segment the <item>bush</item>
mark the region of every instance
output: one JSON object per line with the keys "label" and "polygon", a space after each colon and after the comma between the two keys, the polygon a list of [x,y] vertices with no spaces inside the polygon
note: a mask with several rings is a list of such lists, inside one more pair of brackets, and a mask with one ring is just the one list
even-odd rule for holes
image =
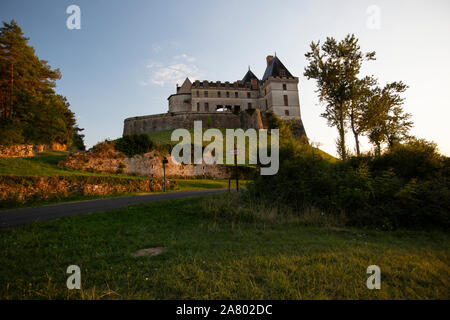
{"label": "bush", "polygon": [[439,228],[448,230],[450,226],[450,159],[437,153],[435,144],[421,140],[414,140],[402,145],[397,145],[384,155],[377,157],[369,155],[351,158],[347,161],[331,162],[324,158],[308,145],[300,143],[287,134],[289,130],[282,126],[280,128],[280,168],[278,174],[273,176],[257,176],[250,188],[251,194],[260,199],[286,204],[296,210],[305,210],[309,208],[315,208],[327,213],[338,216],[345,215],[348,225],[386,229],[407,228],[420,229]]}
{"label": "bush", "polygon": [[147,153],[152,150],[154,145],[153,143],[147,134],[136,134],[132,135],[128,135],[116,140],[115,143],[115,149],[123,153],[129,157],[133,157],[134,155]]}

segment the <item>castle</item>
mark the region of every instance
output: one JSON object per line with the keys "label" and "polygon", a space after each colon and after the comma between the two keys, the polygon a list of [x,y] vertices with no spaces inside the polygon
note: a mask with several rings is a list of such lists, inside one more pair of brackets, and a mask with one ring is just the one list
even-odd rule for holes
{"label": "castle", "polygon": [[295,124],[297,136],[306,135],[301,118],[298,89],[298,77],[293,76],[283,64],[277,56],[268,55],[266,59],[267,67],[261,80],[249,69],[241,81],[227,82],[196,81],[192,83],[187,77],[181,87],[177,85],[176,92],[168,97],[169,110],[167,114],[162,114],[127,118],[124,122],[124,135],[172,130],[179,128],[192,128],[194,121],[202,121],[203,127],[226,128],[261,129],[267,127],[265,116],[266,112],[272,112],[282,120],[292,120]]}

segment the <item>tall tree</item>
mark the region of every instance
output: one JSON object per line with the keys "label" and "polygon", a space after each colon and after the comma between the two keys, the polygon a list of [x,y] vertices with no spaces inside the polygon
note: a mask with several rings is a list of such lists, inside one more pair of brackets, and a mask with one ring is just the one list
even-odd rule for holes
{"label": "tall tree", "polygon": [[358,82],[358,77],[363,61],[375,60],[375,52],[362,53],[358,44],[358,41],[353,34],[348,36],[343,40],[339,42],[329,36],[321,47],[319,41],[316,43],[312,42],[310,46],[311,51],[306,53],[305,55],[309,64],[305,69],[304,75],[309,79],[316,79],[317,83],[320,102],[325,104],[325,111],[321,116],[327,119],[329,126],[336,126],[339,134],[337,141],[338,152],[344,161],[347,157],[347,152],[345,140],[346,129],[350,106],[355,94],[354,89]]}
{"label": "tall tree", "polygon": [[356,80],[352,89],[352,96],[349,107],[349,119],[350,127],[354,136],[355,141],[355,145],[357,156],[360,156],[360,144],[359,137],[365,133],[369,128],[369,124],[367,115],[368,111],[369,102],[372,98],[373,94],[372,86],[373,86],[378,82],[375,78],[371,76],[367,76],[360,80]]}
{"label": "tall tree", "polygon": [[56,80],[61,78],[60,70],[49,67],[47,62],[38,58],[32,46],[28,45],[29,38],[25,37],[21,29],[13,19],[10,23],[4,22],[0,30],[0,127],[4,134],[0,138],[0,144],[17,143],[25,142],[30,143],[45,143],[58,142],[65,143],[71,140],[74,122],[72,113],[69,109],[64,97],[56,95],[54,89]]}
{"label": "tall tree", "polygon": [[403,108],[404,98],[400,95],[409,87],[401,81],[386,84],[383,88],[377,87],[373,89],[373,93],[368,103],[366,111],[365,118],[368,128],[367,132],[369,140],[375,147],[376,154],[381,155],[382,144],[387,144],[390,149],[397,143],[409,137],[408,133],[413,124],[411,120],[411,114],[404,112]]}

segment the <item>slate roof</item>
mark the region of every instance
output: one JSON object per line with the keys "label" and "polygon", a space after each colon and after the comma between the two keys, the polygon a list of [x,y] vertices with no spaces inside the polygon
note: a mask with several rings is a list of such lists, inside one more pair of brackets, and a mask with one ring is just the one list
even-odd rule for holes
{"label": "slate roof", "polygon": [[269,76],[278,77],[282,77],[280,70],[285,70],[285,74],[283,76],[285,77],[289,77],[293,78],[293,76],[278,58],[279,57],[275,56],[270,63],[266,69],[263,77],[262,80],[263,81],[267,80]]}
{"label": "slate roof", "polygon": [[176,93],[191,93],[191,89],[192,85],[191,80],[190,82],[189,78],[186,78],[184,82],[181,87],[178,88],[178,92]]}
{"label": "slate roof", "polygon": [[247,72],[242,80],[242,83],[251,82],[252,79],[256,79],[258,82],[259,80],[249,68],[248,72]]}

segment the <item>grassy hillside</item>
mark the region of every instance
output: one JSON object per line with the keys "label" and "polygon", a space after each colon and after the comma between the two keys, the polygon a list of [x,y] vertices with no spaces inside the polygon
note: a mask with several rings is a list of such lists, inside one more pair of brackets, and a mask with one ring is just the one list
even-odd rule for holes
{"label": "grassy hillside", "polygon": [[[35,157],[19,158],[0,158],[0,175],[38,176],[67,176],[72,175],[95,176],[118,176],[113,174],[106,174],[83,171],[72,170],[58,167],[57,164],[66,157],[68,153],[64,152],[54,152],[50,153],[43,153]],[[122,176],[133,179],[142,179],[142,177],[130,176]]]}
{"label": "grassy hillside", "polygon": [[[72,170],[58,167],[58,162],[64,159],[68,154],[64,152],[54,152],[50,153],[45,153],[35,157],[23,158],[0,158],[0,175],[35,176],[69,176],[73,175],[92,176],[119,177],[133,179],[150,179],[147,177],[123,175],[103,173],[97,173],[84,171]],[[175,179],[178,183],[180,190],[196,190],[212,188],[224,188],[228,187],[228,180],[218,179]]]}
{"label": "grassy hillside", "polygon": [[[0,179],[5,176],[31,177],[83,177],[119,178],[124,179],[124,183],[131,180],[145,180],[149,177],[133,176],[108,173],[100,173],[72,170],[58,167],[58,162],[64,159],[68,153],[64,152],[53,152],[51,153],[44,153],[35,157],[23,158],[0,158]],[[92,195],[87,195],[64,197],[57,197],[50,199],[37,199],[33,201],[24,203],[13,201],[2,201],[0,204],[0,209],[7,209],[19,207],[42,205],[67,201],[73,201],[93,199],[129,195],[135,195],[136,193]],[[211,189],[228,188],[228,180],[219,179],[215,180],[205,179],[170,179],[177,182],[177,186],[173,191],[181,191]],[[231,180],[231,188],[235,188],[235,182]],[[246,181],[242,181],[240,185],[245,187]]]}
{"label": "grassy hillside", "polygon": [[[449,299],[449,237],[446,233],[424,232],[386,232],[352,229],[348,230],[324,226],[307,226],[299,219],[290,220],[265,217],[255,220],[233,216],[217,207],[215,203],[223,201],[221,196],[186,199],[136,206],[102,213],[79,216],[0,231],[2,247],[0,254],[0,299]],[[81,268],[82,290],[68,290],[66,268],[74,264]],[[381,290],[367,290],[367,267],[374,264],[381,268]],[[132,256],[139,249],[163,246],[165,250],[161,255],[137,257]]]}
{"label": "grassy hillside", "polygon": [[[171,135],[174,130],[168,130],[164,131],[150,133],[147,134],[154,143],[160,147],[168,146],[172,146],[178,143],[178,142],[171,141]],[[331,161],[335,161],[338,159],[333,156],[319,149],[314,147],[310,147],[312,152],[322,157]],[[223,137],[223,141],[224,153],[226,152],[226,129],[219,129],[222,133]],[[191,134],[191,140],[193,143],[194,129],[187,129]],[[247,153],[249,149],[249,144],[246,138],[246,147]],[[203,146],[207,146],[210,142],[203,142]],[[246,162],[249,159],[248,154],[246,154]],[[207,128],[203,128],[203,132],[208,129]],[[269,139],[270,142],[270,136]]]}

